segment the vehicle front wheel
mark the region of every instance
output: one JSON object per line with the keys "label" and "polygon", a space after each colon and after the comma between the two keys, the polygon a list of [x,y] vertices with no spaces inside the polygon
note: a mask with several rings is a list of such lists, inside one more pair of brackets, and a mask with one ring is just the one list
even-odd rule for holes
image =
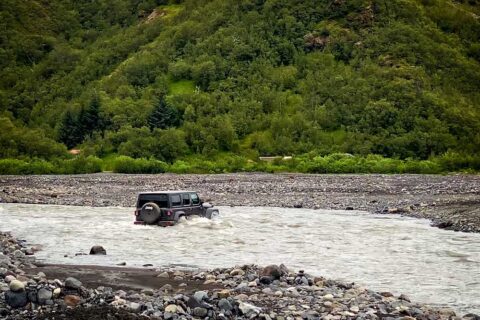
{"label": "vehicle front wheel", "polygon": [[207,211],[205,217],[209,219],[211,219],[219,216],[219,211],[215,210],[216,211]]}

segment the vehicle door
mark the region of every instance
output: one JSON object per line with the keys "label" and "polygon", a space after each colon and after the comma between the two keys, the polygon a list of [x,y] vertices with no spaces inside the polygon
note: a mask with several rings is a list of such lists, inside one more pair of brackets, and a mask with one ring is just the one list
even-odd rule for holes
{"label": "vehicle door", "polygon": [[182,207],[184,211],[186,216],[191,216],[189,215],[195,214],[191,205],[191,200],[189,192],[188,193],[182,194]]}
{"label": "vehicle door", "polygon": [[192,210],[193,214],[199,215],[203,215],[204,213],[204,211],[201,205],[200,200],[200,199],[197,193],[190,193],[191,203]]}
{"label": "vehicle door", "polygon": [[182,201],[181,194],[174,194],[170,195],[170,207],[172,212],[175,213],[179,211],[184,211],[182,205]]}

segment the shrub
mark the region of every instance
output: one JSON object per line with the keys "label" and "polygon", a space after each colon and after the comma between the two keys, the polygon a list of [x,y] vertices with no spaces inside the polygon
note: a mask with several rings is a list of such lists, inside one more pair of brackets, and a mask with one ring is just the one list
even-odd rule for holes
{"label": "shrub", "polygon": [[93,173],[102,172],[102,160],[96,157],[92,156],[86,157],[78,157],[71,159],[65,160],[61,160],[54,162],[58,166],[57,173],[66,174],[72,174]]}
{"label": "shrub", "polygon": [[153,159],[146,159],[142,158],[138,159],[134,159],[127,156],[118,156],[113,162],[113,171],[117,173],[138,174],[142,173],[147,174],[152,174],[165,173],[167,166],[167,164],[161,161]]}
{"label": "shrub", "polygon": [[0,159],[0,174],[5,175],[13,175],[22,174],[21,169],[23,167],[27,165],[28,164],[24,161],[15,159]]}

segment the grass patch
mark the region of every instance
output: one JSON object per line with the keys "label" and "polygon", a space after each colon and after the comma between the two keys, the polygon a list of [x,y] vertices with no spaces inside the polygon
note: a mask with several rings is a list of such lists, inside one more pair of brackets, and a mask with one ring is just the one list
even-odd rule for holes
{"label": "grass patch", "polygon": [[184,8],[184,6],[179,4],[171,4],[169,5],[165,5],[159,6],[156,10],[159,12],[164,13],[166,14],[161,17],[164,19],[170,19],[174,17],[180,13]]}
{"label": "grass patch", "polygon": [[195,92],[195,85],[194,81],[190,80],[181,80],[177,81],[171,81],[169,84],[169,90],[171,95],[191,94]]}

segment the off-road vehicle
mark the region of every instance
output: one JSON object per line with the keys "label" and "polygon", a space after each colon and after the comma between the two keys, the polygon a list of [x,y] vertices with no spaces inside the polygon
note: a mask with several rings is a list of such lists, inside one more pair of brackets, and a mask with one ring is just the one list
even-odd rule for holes
{"label": "off-road vehicle", "polygon": [[175,224],[183,217],[187,218],[193,215],[205,217],[210,219],[219,214],[218,209],[213,207],[211,204],[202,202],[197,193],[193,191],[159,191],[157,192],[143,192],[138,195],[135,212],[135,224],[144,224],[166,226],[170,226]]}

